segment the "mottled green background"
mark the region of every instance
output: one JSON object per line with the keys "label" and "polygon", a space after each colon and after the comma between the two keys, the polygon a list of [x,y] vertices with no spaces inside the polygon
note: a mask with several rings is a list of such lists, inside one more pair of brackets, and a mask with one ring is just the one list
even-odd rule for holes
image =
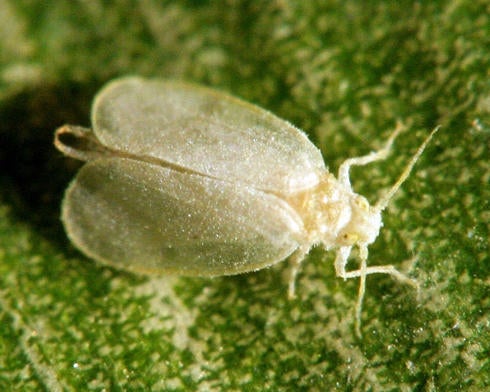
{"label": "mottled green background", "polygon": [[[490,189],[490,9],[486,0],[436,1],[191,1],[82,1],[0,0],[0,391],[110,390],[349,391],[480,391],[490,388],[490,271],[489,255]],[[416,166],[415,171],[385,214],[385,226],[377,242],[370,249],[370,264],[392,263],[418,280],[423,288],[419,301],[413,290],[386,276],[371,276],[363,313],[362,340],[354,335],[354,321],[357,281],[344,282],[333,275],[332,254],[315,248],[306,261],[298,282],[298,299],[287,301],[287,263],[249,275],[211,279],[167,277],[144,278],[97,265],[77,252],[67,241],[58,217],[62,192],[80,164],[64,158],[52,146],[53,129],[67,122],[88,126],[91,98],[105,81],[127,73],[181,79],[213,86],[261,105],[305,130],[334,171],[342,160],[381,146],[398,118],[408,125],[388,161],[353,170],[353,186],[373,202],[394,181],[416,147],[438,123],[443,127]]]}

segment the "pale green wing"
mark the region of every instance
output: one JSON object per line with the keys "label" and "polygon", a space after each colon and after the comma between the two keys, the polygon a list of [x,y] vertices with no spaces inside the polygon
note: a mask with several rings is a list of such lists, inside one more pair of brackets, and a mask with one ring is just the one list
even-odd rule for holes
{"label": "pale green wing", "polygon": [[279,198],[248,187],[129,159],[109,158],[88,162],[80,171],[67,190],[63,204],[62,217],[69,237],[85,254],[99,261],[138,272],[167,271],[187,275],[213,276],[233,274],[255,270],[282,260],[296,250],[303,227],[301,221],[293,210]]}
{"label": "pale green wing", "polygon": [[157,80],[134,78],[121,79],[108,84],[97,96],[92,111],[92,126],[101,143],[109,147],[139,156],[149,156],[191,171],[232,182],[239,182],[260,189],[283,193],[289,193],[315,186],[325,169],[321,154],[302,132],[287,122],[258,107],[214,90],[183,83]]}

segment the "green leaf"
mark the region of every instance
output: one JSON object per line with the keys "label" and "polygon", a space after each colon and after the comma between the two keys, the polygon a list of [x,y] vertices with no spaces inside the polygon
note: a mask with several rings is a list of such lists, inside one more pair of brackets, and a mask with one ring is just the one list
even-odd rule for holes
{"label": "green leaf", "polygon": [[[489,8],[484,0],[371,2],[349,1],[145,1],[89,2],[5,0],[0,3],[0,390],[33,390],[353,390],[480,391],[490,387],[490,229],[490,105]],[[111,78],[129,74],[187,80],[211,86],[258,104],[302,128],[321,149],[332,172],[346,158],[364,154],[381,146],[399,119],[407,126],[387,161],[353,169],[353,186],[373,203],[394,182],[416,148],[433,128],[441,124],[441,129],[384,215],[384,228],[370,250],[369,264],[392,264],[421,283],[420,299],[412,289],[386,276],[370,276],[362,316],[362,339],[354,334],[354,316],[358,282],[335,278],[332,253],[315,247],[305,261],[297,283],[297,300],[287,300],[287,263],[248,275],[210,279],[175,277],[142,277],[98,265],[82,256],[67,240],[59,219],[59,202],[79,163],[63,158],[52,146],[53,130],[66,123],[89,126],[90,99]]]}

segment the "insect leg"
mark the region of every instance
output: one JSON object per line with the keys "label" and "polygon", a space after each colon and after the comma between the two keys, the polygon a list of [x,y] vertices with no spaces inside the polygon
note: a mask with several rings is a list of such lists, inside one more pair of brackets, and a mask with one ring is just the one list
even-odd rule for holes
{"label": "insect leg", "polygon": [[368,154],[363,156],[350,158],[346,160],[340,165],[338,175],[338,180],[350,189],[351,189],[350,179],[349,172],[351,166],[361,166],[377,161],[385,159],[387,157],[390,150],[395,139],[400,133],[404,128],[401,122],[398,122],[396,128],[388,139],[384,147],[377,151],[374,151]]}
{"label": "insect leg", "polygon": [[299,248],[291,255],[290,260],[291,266],[289,283],[288,290],[288,297],[292,300],[295,296],[295,282],[303,260],[308,252],[308,248]]}
{"label": "insect leg", "polygon": [[351,247],[342,247],[338,249],[335,262],[335,268],[337,276],[347,279],[360,277],[360,280],[357,305],[356,306],[356,334],[360,336],[361,317],[362,307],[366,286],[366,276],[370,274],[381,273],[390,275],[402,282],[410,285],[416,288],[418,293],[420,288],[417,282],[399,271],[393,265],[367,266],[368,250],[366,246],[360,246],[359,251],[361,261],[361,265],[358,270],[350,271],[346,271],[345,269],[351,249]]}

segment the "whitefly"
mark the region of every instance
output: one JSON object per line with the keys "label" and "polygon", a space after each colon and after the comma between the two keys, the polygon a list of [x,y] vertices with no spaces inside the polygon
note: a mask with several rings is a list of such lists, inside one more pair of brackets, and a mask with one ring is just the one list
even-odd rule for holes
{"label": "whitefly", "polygon": [[[92,109],[92,129],[68,125],[59,128],[55,134],[55,146],[66,155],[86,162],[67,189],[62,206],[62,219],[69,238],[84,253],[97,261],[141,273],[164,272],[210,277],[255,271],[289,258],[292,264],[288,293],[294,297],[296,275],[305,256],[314,245],[336,251],[335,266],[337,277],[360,279],[357,319],[358,327],[367,274],[387,273],[402,281],[417,284],[390,265],[367,266],[368,247],[376,238],[382,225],[381,213],[405,179],[435,131],[421,145],[393,187],[374,205],[352,190],[349,177],[350,166],[367,164],[385,158],[401,128],[397,128],[382,149],[365,156],[347,159],[340,167],[337,179],[326,169],[320,152],[299,129],[261,108],[211,89],[178,82],[130,77],[109,82],[96,97]],[[346,267],[353,246],[359,249],[360,267],[347,272]]]}

